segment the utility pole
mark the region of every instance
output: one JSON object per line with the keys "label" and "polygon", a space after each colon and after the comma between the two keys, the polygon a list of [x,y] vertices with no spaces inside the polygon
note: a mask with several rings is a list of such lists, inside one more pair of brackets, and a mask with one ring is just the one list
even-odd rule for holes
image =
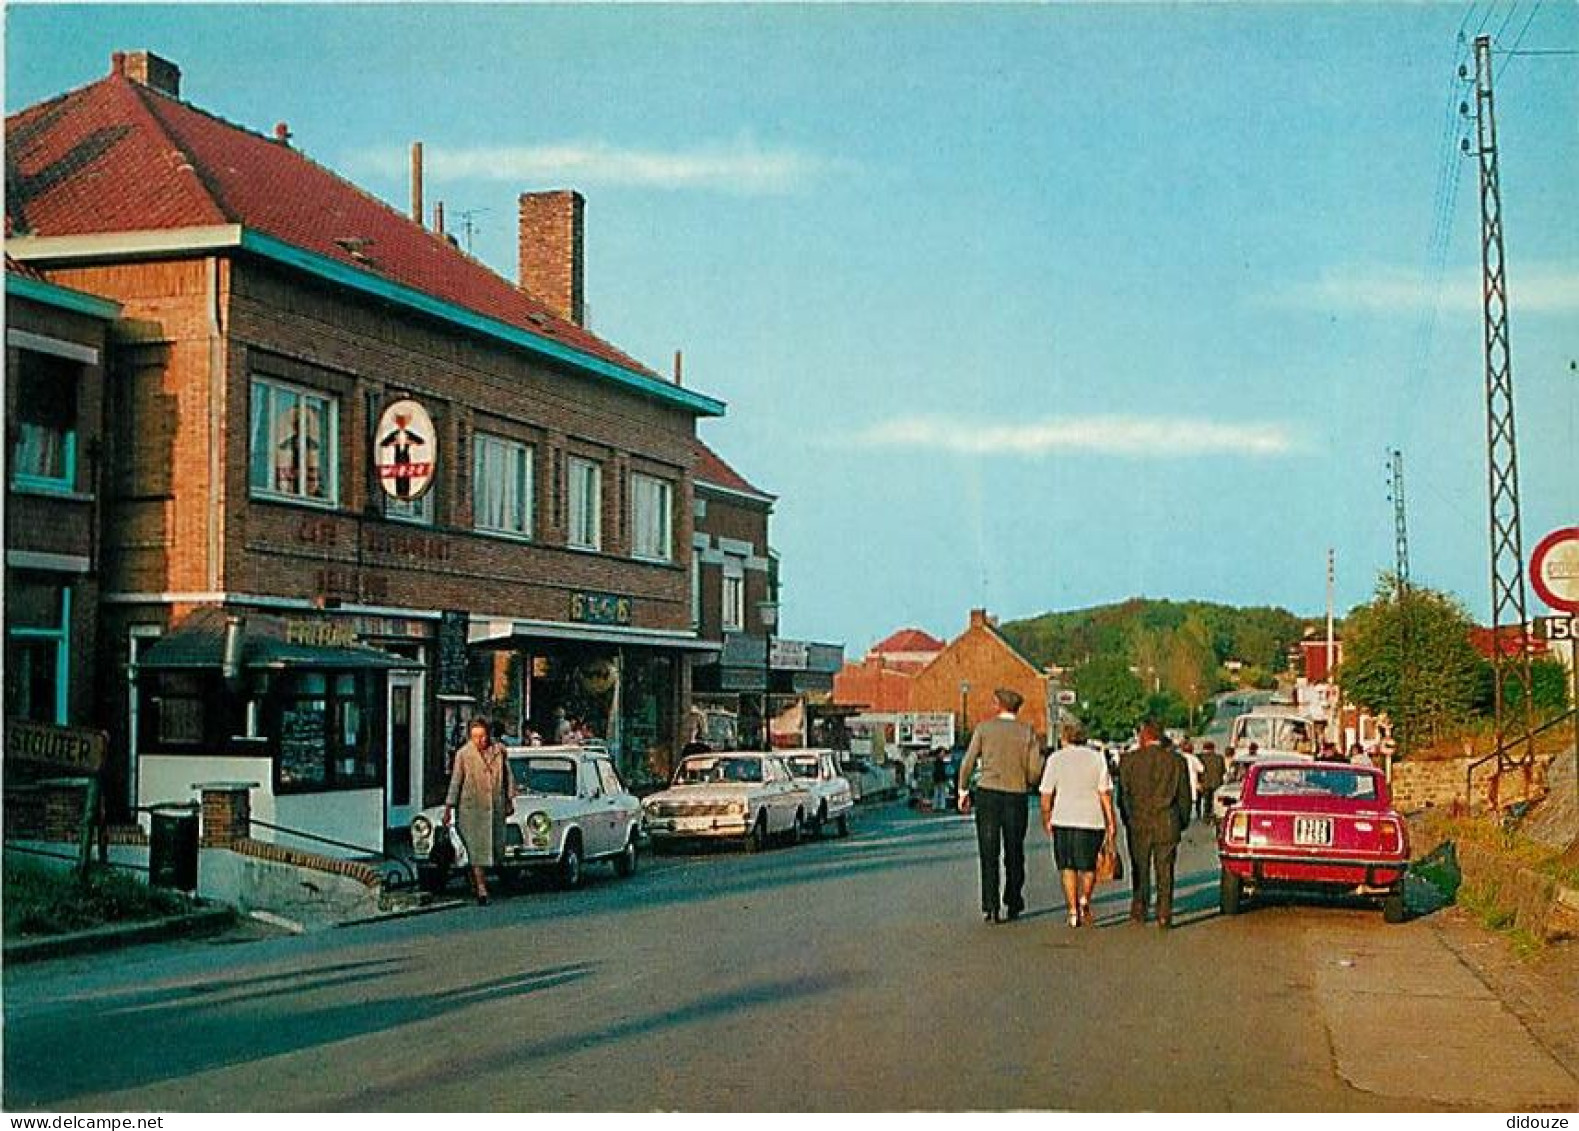
{"label": "utility pole", "polygon": [[[1501,776],[1510,768],[1522,765],[1528,785],[1533,763],[1532,691],[1517,466],[1517,455],[1500,184],[1494,112],[1491,36],[1475,37],[1475,109],[1481,209],[1487,443],[1495,726],[1497,777],[1493,780],[1491,800],[1495,809]],[[1503,626],[1512,628],[1516,656],[1504,655]],[[1521,693],[1516,707],[1508,701],[1514,687]]]}
{"label": "utility pole", "polygon": [[[1412,685],[1413,671],[1411,661],[1411,649],[1408,595],[1410,578],[1403,470],[1403,458],[1400,450],[1392,449],[1390,465],[1391,477],[1389,496],[1394,506],[1395,543],[1395,600],[1398,612],[1399,640],[1400,704]],[[1393,720],[1393,732],[1397,755],[1405,754],[1410,728],[1397,725],[1402,720]]]}
{"label": "utility pole", "polygon": [[1330,547],[1327,553],[1326,589],[1326,679],[1330,684],[1335,664],[1335,613],[1334,609],[1335,593],[1335,550]]}

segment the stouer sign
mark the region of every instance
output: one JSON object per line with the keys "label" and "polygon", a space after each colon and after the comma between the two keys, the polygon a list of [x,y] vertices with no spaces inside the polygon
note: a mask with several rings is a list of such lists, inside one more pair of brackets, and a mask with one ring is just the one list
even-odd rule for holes
{"label": "stouer sign", "polygon": [[430,416],[416,400],[404,399],[390,404],[381,415],[374,437],[374,456],[379,482],[386,494],[400,501],[415,501],[424,495],[432,483],[437,457],[437,438]]}
{"label": "stouer sign", "polygon": [[1557,529],[1549,534],[1535,547],[1530,559],[1531,580],[1538,596],[1551,608],[1572,613],[1579,613],[1579,525]]}

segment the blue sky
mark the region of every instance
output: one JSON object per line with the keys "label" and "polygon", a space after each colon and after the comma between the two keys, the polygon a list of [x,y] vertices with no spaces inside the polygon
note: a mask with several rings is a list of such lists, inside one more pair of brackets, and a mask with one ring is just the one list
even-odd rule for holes
{"label": "blue sky", "polygon": [[[5,51],[7,112],[104,75],[111,50],[149,48],[180,64],[186,99],[259,132],[286,120],[302,150],[404,209],[408,143],[426,143],[429,201],[444,200],[452,231],[474,209],[473,251],[507,276],[515,273],[514,198],[523,189],[575,186],[588,196],[587,286],[593,329],[662,372],[683,348],[688,382],[731,404],[702,434],[749,479],[780,496],[772,537],[784,560],[786,634],[845,642],[853,654],[904,623],[952,636],[979,605],[1006,619],[1144,594],[1321,609],[1326,547],[1337,548],[1339,606],[1361,602],[1394,555],[1385,452],[1404,450],[1413,573],[1489,616],[1476,163],[1458,156],[1460,31],[1498,33],[1503,48],[1579,50],[1579,6],[1554,0],[1440,5],[771,6],[8,6]],[[1497,93],[1526,547],[1579,516],[1579,311],[1579,56],[1498,55]]]}

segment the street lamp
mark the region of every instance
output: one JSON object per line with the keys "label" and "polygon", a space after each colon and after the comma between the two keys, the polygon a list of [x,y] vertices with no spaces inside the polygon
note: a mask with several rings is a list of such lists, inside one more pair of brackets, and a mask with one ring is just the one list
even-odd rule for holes
{"label": "street lamp", "polygon": [[773,632],[777,622],[778,606],[777,601],[767,600],[758,603],[759,620],[764,630],[764,682],[761,717],[763,750],[772,750],[770,719],[771,663],[772,654]]}

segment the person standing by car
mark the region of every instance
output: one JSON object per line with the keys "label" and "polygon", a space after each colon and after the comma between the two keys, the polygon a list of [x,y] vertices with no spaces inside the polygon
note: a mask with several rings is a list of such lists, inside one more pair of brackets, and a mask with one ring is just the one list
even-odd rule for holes
{"label": "person standing by car", "polygon": [[473,890],[479,906],[490,902],[483,869],[497,866],[503,858],[506,819],[517,791],[513,778],[508,768],[505,748],[491,739],[489,723],[478,717],[469,726],[469,741],[455,753],[444,813],[444,826],[457,825],[468,854]]}
{"label": "person standing by car", "polygon": [[1132,899],[1129,920],[1144,924],[1148,910],[1153,872],[1157,887],[1157,925],[1165,930],[1171,927],[1175,861],[1182,828],[1190,822],[1191,794],[1187,767],[1181,757],[1161,744],[1159,724],[1149,718],[1140,729],[1140,748],[1124,756],[1120,769],[1122,813],[1127,830],[1132,868]]}
{"label": "person standing by car", "polygon": [[946,813],[949,788],[949,752],[947,748],[939,747],[933,751],[934,758],[932,772],[933,795],[932,800],[933,812]]}
{"label": "person standing by car", "polygon": [[1116,834],[1111,778],[1104,755],[1085,744],[1086,734],[1078,724],[1065,724],[1063,745],[1047,759],[1040,786],[1040,806],[1043,827],[1050,836],[1065,898],[1069,926],[1091,925],[1090,901],[1095,884],[1098,853],[1105,847],[1113,851]]}
{"label": "person standing by car", "polygon": [[[1186,739],[1178,746],[1178,752],[1188,767],[1192,810],[1197,806],[1203,793],[1204,764],[1195,753],[1192,740]],[[1185,825],[1188,825],[1191,814],[1186,813]]]}
{"label": "person standing by car", "polygon": [[1199,756],[1203,766],[1203,772],[1200,795],[1197,799],[1197,814],[1200,819],[1209,821],[1213,819],[1213,808],[1215,793],[1225,780],[1226,766],[1223,756],[1217,749],[1214,741],[1206,740]]}
{"label": "person standing by car", "polygon": [[[1012,689],[999,688],[994,693],[1001,712],[975,729],[959,772],[959,805],[961,813],[975,812],[981,879],[981,903],[984,922],[1000,922],[1000,851],[1003,863],[1002,904],[1010,920],[1018,918],[1024,908],[1024,843],[1028,825],[1028,791],[1036,787],[1043,769],[1038,739],[1033,729],[1015,719],[1024,698]],[[979,762],[980,775],[972,791],[967,787]]]}

